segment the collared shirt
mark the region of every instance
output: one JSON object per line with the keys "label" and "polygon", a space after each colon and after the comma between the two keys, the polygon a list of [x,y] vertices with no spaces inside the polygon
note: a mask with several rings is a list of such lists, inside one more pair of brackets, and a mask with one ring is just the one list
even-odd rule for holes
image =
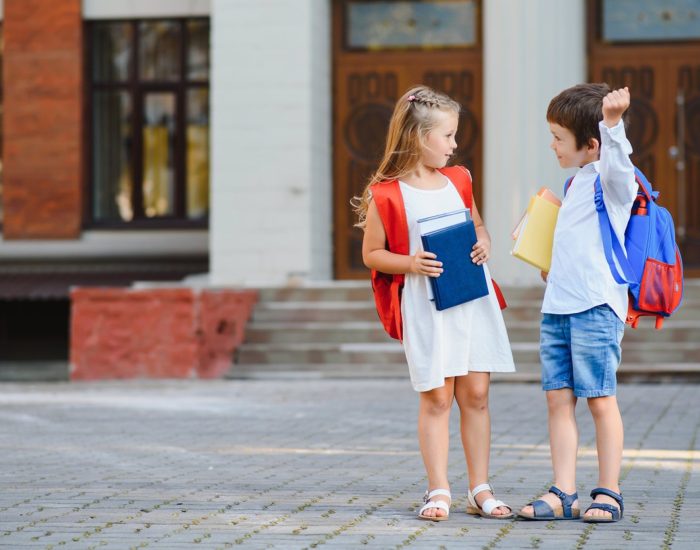
{"label": "collared shirt", "polygon": [[613,228],[620,242],[624,244],[624,232],[630,217],[630,211],[637,192],[633,163],[628,159],[633,149],[626,137],[623,123],[621,122],[611,129],[600,121],[601,145],[600,160],[586,165],[579,169],[572,182],[560,208],[554,235],[552,259],[541,313],[570,314],[581,312],[602,304],[608,304],[622,321],[626,319],[628,304],[628,285],[616,284],[605,256],[594,199],[594,182],[600,173],[605,205]]}

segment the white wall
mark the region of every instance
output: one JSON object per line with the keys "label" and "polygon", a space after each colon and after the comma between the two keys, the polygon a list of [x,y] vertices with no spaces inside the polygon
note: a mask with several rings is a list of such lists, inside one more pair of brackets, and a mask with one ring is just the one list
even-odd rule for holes
{"label": "white wall", "polygon": [[543,186],[549,187],[560,196],[563,183],[569,172],[560,169],[553,153],[549,148],[551,137],[545,117],[550,99],[565,88],[584,81],[586,76],[585,25],[584,0],[488,0],[484,2],[484,148],[485,154],[484,219],[493,241],[492,259],[489,263],[492,274],[500,284],[531,284],[539,282],[539,271],[509,255],[512,244],[509,234],[527,206],[530,196]]}
{"label": "white wall", "polygon": [[89,19],[134,18],[163,17],[182,17],[209,16],[211,0],[83,0],[83,18]]}
{"label": "white wall", "polygon": [[331,175],[330,4],[325,0],[212,0],[212,206],[210,227],[211,281],[215,284],[283,284],[298,278],[331,278]]}

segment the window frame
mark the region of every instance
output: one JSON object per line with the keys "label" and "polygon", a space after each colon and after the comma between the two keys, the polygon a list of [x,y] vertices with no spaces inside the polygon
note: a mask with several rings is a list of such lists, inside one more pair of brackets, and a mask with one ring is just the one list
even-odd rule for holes
{"label": "window frame", "polygon": [[[194,21],[204,21],[209,23],[211,30],[211,17],[195,17],[121,18],[84,21],[84,64],[85,68],[83,132],[84,136],[83,155],[84,182],[83,225],[84,229],[176,229],[209,228],[209,213],[198,219],[187,219],[187,91],[194,89],[210,89],[211,72],[208,79],[189,80],[187,72],[188,37],[187,24]],[[131,163],[133,219],[129,221],[119,220],[101,220],[96,218],[94,209],[95,183],[93,179],[94,161],[94,130],[93,95],[94,91],[128,91],[132,106],[131,119],[132,128]],[[174,93],[176,101],[174,155],[175,186],[174,215],[145,218],[143,199],[143,130],[144,124],[143,105],[146,94],[156,92]],[[139,78],[139,23],[155,21],[177,22],[180,28],[181,38],[179,50],[181,72],[179,80],[161,80],[146,81]],[[131,66],[128,80],[121,82],[95,82],[93,76],[93,29],[97,24],[129,24],[132,32]]]}

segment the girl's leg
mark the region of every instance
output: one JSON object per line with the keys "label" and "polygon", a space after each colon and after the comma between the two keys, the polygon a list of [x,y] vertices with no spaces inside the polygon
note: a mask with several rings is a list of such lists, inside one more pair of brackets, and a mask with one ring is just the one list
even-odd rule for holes
{"label": "girl's leg", "polygon": [[[578,442],[578,431],[575,416],[575,408],[577,399],[569,387],[557,390],[548,390],[547,394],[550,446],[554,475],[554,485],[564,492],[570,494],[576,491],[575,477],[576,461]],[[550,492],[539,498],[552,506],[561,506],[561,500]],[[522,509],[525,514],[533,514],[532,506],[527,506]],[[572,507],[578,507],[578,501],[574,501]]]}
{"label": "girl's leg", "polygon": [[[419,444],[428,479],[429,491],[440,488],[449,489],[447,474],[449,443],[449,417],[454,395],[454,378],[445,378],[445,386],[420,393],[418,424]],[[430,509],[425,511],[424,515],[429,517],[446,515],[444,511],[439,509]],[[437,496],[432,500],[443,500],[449,503],[449,499],[444,496]]]}
{"label": "girl's leg", "polygon": [[[606,397],[588,398],[588,404],[594,419],[596,430],[596,439],[599,469],[599,478],[598,487],[608,488],[619,494],[619,477],[621,466],[624,436],[622,420],[615,395]],[[586,513],[584,517],[604,517],[611,518],[612,514],[602,510],[594,509]],[[613,499],[605,495],[599,495],[595,498],[595,502],[606,503],[619,508],[619,504]]]}
{"label": "girl's leg", "polygon": [[[457,377],[455,383],[455,395],[461,414],[460,421],[461,435],[468,471],[470,491],[479,485],[488,482],[488,475],[490,451],[490,415],[488,405],[490,374],[485,372],[470,372],[469,375]],[[493,496],[490,492],[485,491],[477,495],[476,500],[479,505]],[[511,512],[507,507],[500,507],[493,510],[492,515],[498,515],[507,514]]]}

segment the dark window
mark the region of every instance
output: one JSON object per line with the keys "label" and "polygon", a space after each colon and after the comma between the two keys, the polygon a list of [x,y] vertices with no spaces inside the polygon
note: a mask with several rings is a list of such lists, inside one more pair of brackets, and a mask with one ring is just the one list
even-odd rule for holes
{"label": "dark window", "polygon": [[3,183],[3,160],[2,156],[3,146],[3,138],[2,134],[3,122],[3,97],[2,88],[3,60],[4,42],[2,30],[2,26],[0,24],[0,227],[2,226],[3,220],[3,203],[2,199]]}
{"label": "dark window", "polygon": [[157,227],[207,226],[209,205],[209,44],[210,28],[208,19],[169,19],[164,20],[114,21],[91,22],[87,25],[90,122],[87,126],[89,150],[87,157],[89,189],[87,220],[92,226]]}

